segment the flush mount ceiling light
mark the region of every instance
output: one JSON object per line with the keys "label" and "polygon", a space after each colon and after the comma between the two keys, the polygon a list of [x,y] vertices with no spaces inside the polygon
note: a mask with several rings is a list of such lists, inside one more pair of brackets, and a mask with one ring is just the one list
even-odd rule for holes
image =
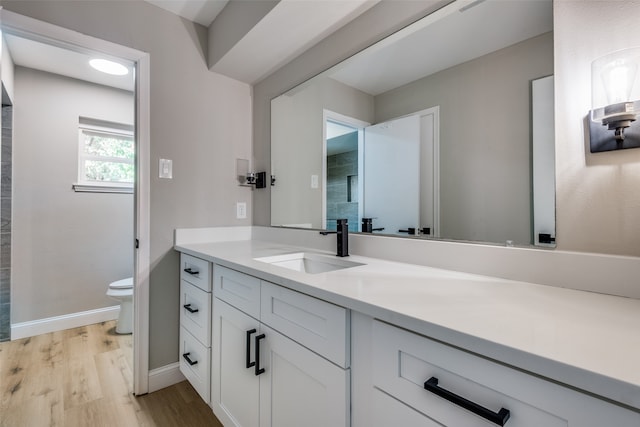
{"label": "flush mount ceiling light", "polygon": [[126,75],[130,72],[124,65],[111,61],[103,59],[93,59],[88,62],[93,68],[97,70],[108,74],[121,76]]}
{"label": "flush mount ceiling light", "polygon": [[640,147],[640,128],[635,120],[640,113],[640,72],[639,68],[640,60],[640,48],[631,48],[614,52],[597,59],[592,64],[591,76],[592,82],[592,109],[590,113],[590,147],[592,153],[598,152]]}

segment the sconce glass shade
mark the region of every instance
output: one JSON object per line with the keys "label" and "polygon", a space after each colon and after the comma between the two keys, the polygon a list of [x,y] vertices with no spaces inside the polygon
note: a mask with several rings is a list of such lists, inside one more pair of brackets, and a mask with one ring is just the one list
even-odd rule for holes
{"label": "sconce glass shade", "polygon": [[615,129],[621,126],[628,127],[628,122],[633,121],[640,111],[640,86],[639,80],[640,47],[613,52],[593,61],[591,73],[592,87],[592,103],[591,120],[606,125],[611,129]]}

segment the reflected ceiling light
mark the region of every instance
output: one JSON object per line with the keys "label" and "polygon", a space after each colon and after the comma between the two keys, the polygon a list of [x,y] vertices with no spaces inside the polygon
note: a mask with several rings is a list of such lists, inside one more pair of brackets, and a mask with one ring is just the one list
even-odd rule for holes
{"label": "reflected ceiling light", "polygon": [[592,91],[592,109],[590,113],[590,147],[592,153],[619,149],[640,147],[640,126],[633,124],[640,113],[640,84],[639,80],[640,48],[630,48],[611,53],[593,61],[591,69]]}
{"label": "reflected ceiling light", "polygon": [[126,75],[130,72],[124,65],[111,61],[103,59],[93,59],[88,62],[93,68],[97,70],[108,74],[121,76]]}

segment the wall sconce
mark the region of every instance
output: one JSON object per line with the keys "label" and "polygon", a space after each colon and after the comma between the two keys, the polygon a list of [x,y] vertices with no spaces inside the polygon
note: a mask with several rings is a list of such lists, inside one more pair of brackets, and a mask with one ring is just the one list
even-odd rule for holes
{"label": "wall sconce", "polygon": [[236,159],[236,177],[238,182],[240,186],[245,186],[250,187],[255,186],[255,188],[266,188],[266,172],[249,172],[249,161],[246,159]]}
{"label": "wall sconce", "polygon": [[592,153],[622,149],[640,147],[640,125],[635,121],[640,111],[640,76],[639,68],[640,58],[640,48],[630,48],[611,53],[593,61],[591,69],[592,91],[592,109],[589,114],[590,144],[590,149]]}

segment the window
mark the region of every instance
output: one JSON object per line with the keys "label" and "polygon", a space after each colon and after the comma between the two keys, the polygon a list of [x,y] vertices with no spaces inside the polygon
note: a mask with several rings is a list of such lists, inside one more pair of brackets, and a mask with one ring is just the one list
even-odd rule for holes
{"label": "window", "polygon": [[132,126],[80,117],[79,126],[79,148],[78,181],[73,187],[75,191],[104,192],[123,192],[128,193],[132,192],[135,173],[135,144]]}

